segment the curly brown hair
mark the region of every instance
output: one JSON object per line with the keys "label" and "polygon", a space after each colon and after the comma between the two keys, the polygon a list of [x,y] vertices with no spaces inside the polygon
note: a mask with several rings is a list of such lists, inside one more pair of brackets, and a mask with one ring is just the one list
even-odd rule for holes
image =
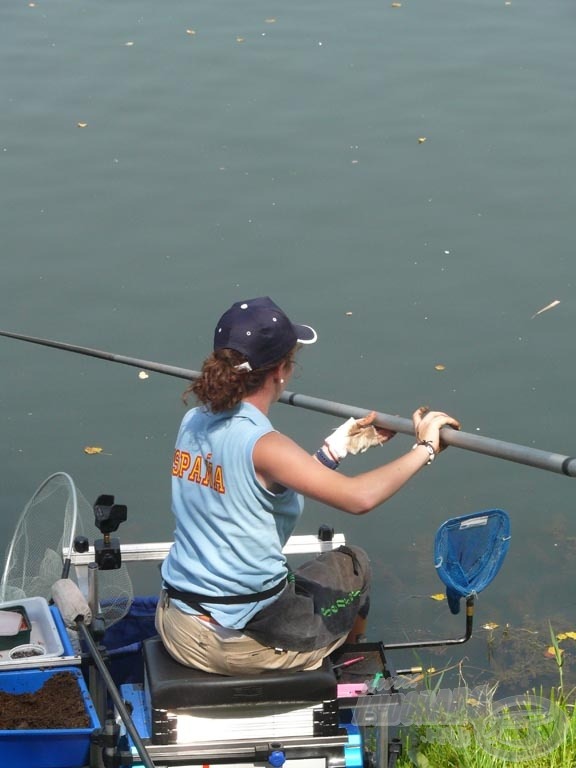
{"label": "curly brown hair", "polygon": [[183,401],[187,404],[189,395],[193,393],[199,402],[209,407],[212,412],[216,413],[232,409],[244,398],[253,393],[263,386],[266,377],[270,372],[284,363],[293,363],[297,345],[289,353],[279,360],[265,367],[251,371],[236,370],[236,367],[247,361],[246,357],[234,350],[228,349],[223,349],[215,351],[204,361],[200,376],[186,388],[182,396]]}

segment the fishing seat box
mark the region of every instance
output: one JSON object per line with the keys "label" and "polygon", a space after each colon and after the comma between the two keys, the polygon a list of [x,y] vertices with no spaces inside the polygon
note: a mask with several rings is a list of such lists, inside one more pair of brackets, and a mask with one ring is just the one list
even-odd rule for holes
{"label": "fishing seat box", "polygon": [[149,724],[152,743],[157,744],[222,742],[248,738],[272,740],[279,740],[287,736],[303,737],[334,736],[339,734],[337,696],[337,681],[328,659],[320,669],[312,671],[272,671],[259,674],[229,677],[208,673],[181,665],[169,655],[158,636],[143,642],[145,673],[144,695],[151,720]]}

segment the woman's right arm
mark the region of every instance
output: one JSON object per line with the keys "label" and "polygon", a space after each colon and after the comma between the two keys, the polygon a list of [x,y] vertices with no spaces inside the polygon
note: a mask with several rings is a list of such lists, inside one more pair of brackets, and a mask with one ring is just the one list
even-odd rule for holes
{"label": "woman's right arm", "polygon": [[342,475],[322,465],[288,437],[276,432],[268,433],[257,441],[252,455],[257,474],[270,487],[277,484],[290,488],[306,496],[352,514],[365,514],[391,497],[401,488],[424,466],[430,462],[431,454],[425,443],[430,444],[436,454],[441,450],[440,429],[445,426],[459,428],[459,422],[446,414],[439,412],[429,412],[419,409],[413,416],[417,442],[417,447],[385,465],[353,477]]}

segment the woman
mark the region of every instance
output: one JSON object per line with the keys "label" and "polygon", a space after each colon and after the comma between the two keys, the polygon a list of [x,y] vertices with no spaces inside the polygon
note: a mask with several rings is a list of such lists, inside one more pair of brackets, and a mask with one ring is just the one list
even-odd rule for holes
{"label": "woman", "polygon": [[373,414],[356,422],[352,419],[329,436],[313,457],[271,425],[267,413],[291,379],[298,347],[316,342],[316,332],[308,326],[294,324],[270,298],[263,297],[235,303],[221,318],[214,333],[214,352],[204,363],[200,377],[185,393],[194,392],[201,405],[185,414],[177,438],[172,471],[173,510],[176,520],[174,543],[162,567],[164,584],[155,623],[168,651],[178,662],[210,672],[228,675],[278,668],[312,669],[321,665],[323,658],[348,639],[362,634],[367,617],[370,570],[367,555],[358,547],[343,547],[321,555],[290,574],[282,550],[302,511],[303,495],[354,515],[365,514],[392,496],[441,450],[440,429],[447,425],[459,429],[459,423],[447,414],[419,409],[413,416],[416,440],[412,450],[386,465],[351,478],[334,472],[360,435],[360,449],[388,440],[393,433],[372,428]]}

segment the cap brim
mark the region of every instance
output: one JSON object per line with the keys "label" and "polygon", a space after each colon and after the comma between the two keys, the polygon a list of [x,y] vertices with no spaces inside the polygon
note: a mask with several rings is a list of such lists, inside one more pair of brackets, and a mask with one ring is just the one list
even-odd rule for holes
{"label": "cap brim", "polygon": [[318,337],[316,331],[312,327],[305,325],[293,324],[293,327],[296,334],[298,343],[305,344],[311,344],[315,343]]}

